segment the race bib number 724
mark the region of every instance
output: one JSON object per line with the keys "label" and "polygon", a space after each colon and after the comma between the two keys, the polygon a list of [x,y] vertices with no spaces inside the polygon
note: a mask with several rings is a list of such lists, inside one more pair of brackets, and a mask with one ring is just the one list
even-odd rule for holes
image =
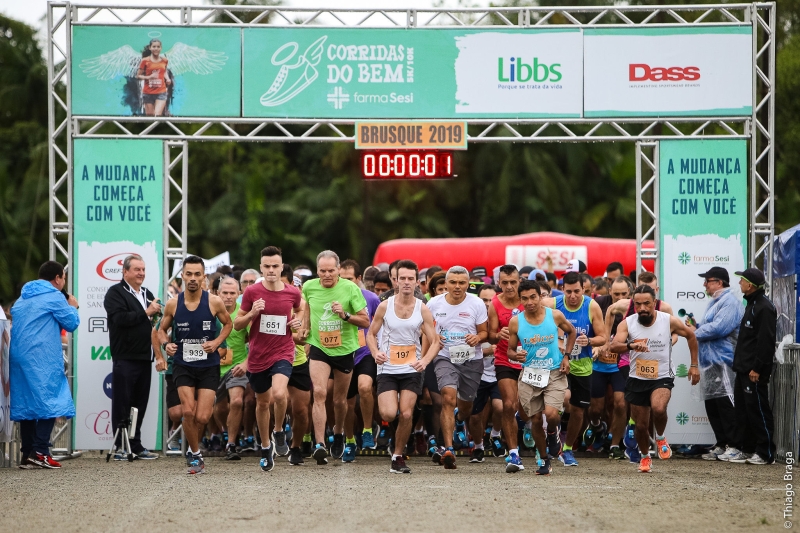
{"label": "race bib number 724", "polygon": [[475,353],[475,349],[466,344],[455,346],[449,347],[449,353],[451,362],[458,365],[463,364],[467,361],[472,359]]}

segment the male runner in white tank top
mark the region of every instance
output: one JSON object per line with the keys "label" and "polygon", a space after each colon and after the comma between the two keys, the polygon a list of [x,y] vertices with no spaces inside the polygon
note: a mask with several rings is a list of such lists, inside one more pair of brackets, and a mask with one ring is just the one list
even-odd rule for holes
{"label": "male runner in white tank top", "polygon": [[615,353],[630,352],[630,373],[626,383],[625,398],[631,405],[631,416],[636,425],[635,435],[641,456],[639,472],[651,473],[651,459],[649,455],[649,422],[651,412],[655,426],[657,451],[660,459],[665,460],[671,458],[671,450],[664,435],[667,422],[667,407],[674,384],[675,371],[671,355],[673,334],[686,338],[690,351],[691,362],[688,377],[693,386],[699,382],[698,359],[698,343],[694,334],[680,319],[655,309],[656,292],[648,285],[640,285],[634,290],[633,301],[635,313],[620,323],[609,351]]}
{"label": "male runner in white tank top", "polygon": [[[366,338],[367,345],[377,364],[377,388],[379,412],[383,420],[391,422],[397,418],[399,397],[399,418],[395,432],[394,445],[390,473],[411,473],[404,460],[403,451],[411,433],[414,408],[418,397],[422,392],[424,371],[439,351],[439,339],[435,332],[432,313],[414,294],[419,269],[413,261],[403,260],[397,264],[397,293],[379,305]],[[430,347],[423,357],[420,337],[424,333]],[[380,344],[377,339],[379,330],[381,334]]]}

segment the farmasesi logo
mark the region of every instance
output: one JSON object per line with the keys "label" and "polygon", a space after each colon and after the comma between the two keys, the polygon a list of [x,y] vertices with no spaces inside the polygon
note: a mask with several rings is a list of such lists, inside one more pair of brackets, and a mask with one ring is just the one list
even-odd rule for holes
{"label": "farmasesi logo", "polygon": [[681,412],[676,415],[676,422],[680,425],[684,425],[688,422],[689,418],[687,414],[685,412]]}
{"label": "farmasesi logo", "polygon": [[682,252],[678,257],[678,261],[683,265],[685,265],[691,262],[691,255],[686,252]]}
{"label": "farmasesi logo", "polygon": [[548,64],[544,62],[540,61],[538,57],[534,57],[528,60],[522,57],[499,57],[497,60],[497,78],[498,82],[515,82],[522,83],[531,81],[538,83],[549,82],[554,83],[562,80],[561,63],[554,63]]}

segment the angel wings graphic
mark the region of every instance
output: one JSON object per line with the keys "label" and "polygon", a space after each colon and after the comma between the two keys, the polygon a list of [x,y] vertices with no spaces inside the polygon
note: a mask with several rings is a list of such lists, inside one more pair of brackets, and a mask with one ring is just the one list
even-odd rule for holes
{"label": "angel wings graphic", "polygon": [[[123,100],[125,104],[130,106],[134,114],[142,114],[142,91],[143,83],[136,78],[140,63],[143,59],[142,54],[138,52],[128,44],[96,57],[85,59],[80,63],[79,68],[90,78],[95,78],[102,81],[112,80],[121,77],[127,78],[127,82],[123,91]],[[188,73],[193,73],[199,75],[208,75],[222,69],[228,59],[225,53],[212,51],[180,42],[175,42],[171,49],[162,55],[168,59],[168,69],[172,77]]]}

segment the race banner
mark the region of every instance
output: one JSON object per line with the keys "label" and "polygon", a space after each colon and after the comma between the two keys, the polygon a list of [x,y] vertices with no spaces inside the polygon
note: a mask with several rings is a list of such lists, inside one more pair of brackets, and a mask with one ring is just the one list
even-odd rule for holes
{"label": "race banner", "polygon": [[[158,140],[110,140],[76,139],[74,143],[74,243],[73,272],[78,273],[74,283],[75,295],[79,303],[80,325],[74,336],[74,368],[73,393],[76,405],[73,446],[78,449],[106,449],[110,447],[114,432],[111,421],[112,367],[107,320],[103,302],[107,289],[122,279],[123,258],[133,253],[142,256],[146,266],[145,286],[157,297],[161,297],[163,268],[163,142]],[[159,449],[161,441],[161,389],[159,376],[153,369],[148,407],[142,426],[142,444],[149,449]]]}
{"label": "race banner", "polygon": [[74,26],[72,37],[72,111],[73,115],[130,116],[180,116],[239,117],[241,98],[241,37],[239,28],[134,27],[128,26]]}
{"label": "race banner", "polygon": [[[725,267],[731,279],[731,288],[741,295],[734,272],[746,269],[748,225],[747,192],[747,142],[743,140],[669,140],[660,142],[659,153],[660,297],[672,305],[674,311],[683,321],[690,313],[701,323],[708,301],[700,275],[714,266]],[[715,440],[703,403],[692,398],[692,386],[687,380],[690,358],[687,342],[681,338],[673,348],[672,355],[676,372],[675,386],[669,406],[668,441],[681,444],[713,444]]]}
{"label": "race banner", "polygon": [[583,69],[582,34],[579,28],[517,29],[439,29],[411,30],[353,28],[244,28],[243,33],[243,117],[326,118],[387,118],[552,117],[569,118],[582,116]]}
{"label": "race banner", "polygon": [[752,109],[752,27],[742,26],[651,28],[606,28],[586,29],[584,33],[584,114],[586,118],[603,117],[660,116],[751,116]]}

